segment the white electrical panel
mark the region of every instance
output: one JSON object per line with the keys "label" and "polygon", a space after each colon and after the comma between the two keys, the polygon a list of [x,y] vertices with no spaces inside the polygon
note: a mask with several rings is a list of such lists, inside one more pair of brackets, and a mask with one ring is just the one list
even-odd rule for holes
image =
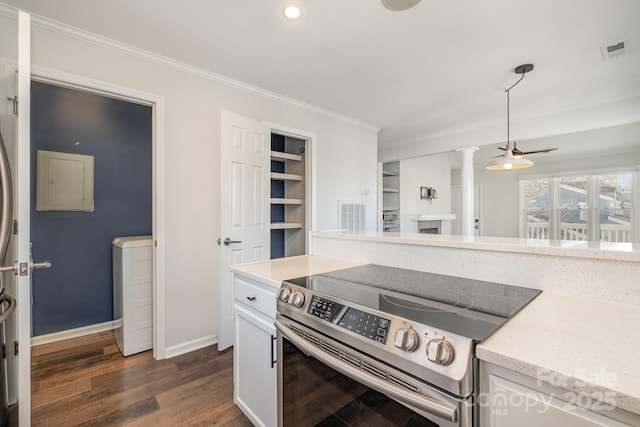
{"label": "white electrical panel", "polygon": [[38,211],[83,211],[90,212],[94,211],[94,156],[38,150],[37,155],[37,170],[36,207]]}

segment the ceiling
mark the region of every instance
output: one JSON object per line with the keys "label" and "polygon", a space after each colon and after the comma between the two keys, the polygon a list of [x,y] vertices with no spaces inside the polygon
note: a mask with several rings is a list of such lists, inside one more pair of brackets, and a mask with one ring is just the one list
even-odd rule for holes
{"label": "ceiling", "polygon": [[[512,69],[521,64],[533,63],[536,67],[511,93],[511,120],[514,133],[519,122],[640,98],[640,2],[636,0],[482,0],[424,0],[409,11],[393,12],[384,8],[379,0],[294,0],[286,1],[244,0],[134,0],[1,0],[24,10],[238,80],[381,128],[379,135],[379,149],[433,141],[443,136],[506,126],[506,100],[504,89],[518,80]],[[608,119],[607,126],[640,120],[640,103],[623,103],[627,111]],[[627,54],[604,62],[600,48],[627,39]],[[297,23],[286,22],[280,13],[285,3],[296,3],[303,7],[303,18]],[[506,133],[486,139],[482,143],[505,144]],[[573,130],[583,130],[595,125],[584,118]],[[471,141],[466,145],[478,145],[478,141]]]}

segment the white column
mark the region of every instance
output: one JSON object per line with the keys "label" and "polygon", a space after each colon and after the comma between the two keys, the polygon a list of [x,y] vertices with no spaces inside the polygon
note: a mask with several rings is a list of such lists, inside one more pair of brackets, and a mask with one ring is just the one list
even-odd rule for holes
{"label": "white column", "polygon": [[464,147],[466,148],[455,149],[462,154],[461,181],[461,199],[462,211],[460,220],[461,228],[461,235],[467,237],[474,237],[474,184],[473,161],[473,153],[478,150],[478,147]]}

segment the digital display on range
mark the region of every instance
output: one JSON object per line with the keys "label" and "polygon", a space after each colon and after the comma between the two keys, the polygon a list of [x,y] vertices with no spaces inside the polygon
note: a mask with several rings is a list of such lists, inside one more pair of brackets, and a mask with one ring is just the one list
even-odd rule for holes
{"label": "digital display on range", "polygon": [[386,343],[387,338],[390,326],[390,320],[350,307],[313,295],[307,312],[312,315],[321,319],[328,321],[357,334],[384,344]]}

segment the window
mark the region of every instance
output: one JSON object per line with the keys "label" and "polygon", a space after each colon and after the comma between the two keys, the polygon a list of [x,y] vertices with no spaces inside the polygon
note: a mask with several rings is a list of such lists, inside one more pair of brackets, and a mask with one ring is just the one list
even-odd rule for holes
{"label": "window", "polygon": [[525,200],[525,215],[527,227],[525,236],[530,239],[549,239],[550,219],[550,179],[538,179],[536,180],[527,180],[522,182],[522,188],[524,192]]}
{"label": "window", "polygon": [[638,213],[634,213],[632,206],[634,197],[633,182],[638,179],[638,172],[621,171],[598,174],[578,174],[570,176],[522,179],[520,185],[520,196],[523,212],[521,224],[521,236],[530,239],[556,239],[581,241],[628,242],[634,241],[634,222],[638,224]]}
{"label": "window", "polygon": [[576,177],[565,177],[557,179],[559,187],[557,208],[560,221],[560,240],[588,240],[589,209],[588,196],[588,181],[586,176],[578,176]]}
{"label": "window", "polygon": [[621,174],[602,175],[598,176],[599,220],[599,240],[611,242],[631,242],[631,226],[632,220],[631,189],[632,173],[623,173]]}

